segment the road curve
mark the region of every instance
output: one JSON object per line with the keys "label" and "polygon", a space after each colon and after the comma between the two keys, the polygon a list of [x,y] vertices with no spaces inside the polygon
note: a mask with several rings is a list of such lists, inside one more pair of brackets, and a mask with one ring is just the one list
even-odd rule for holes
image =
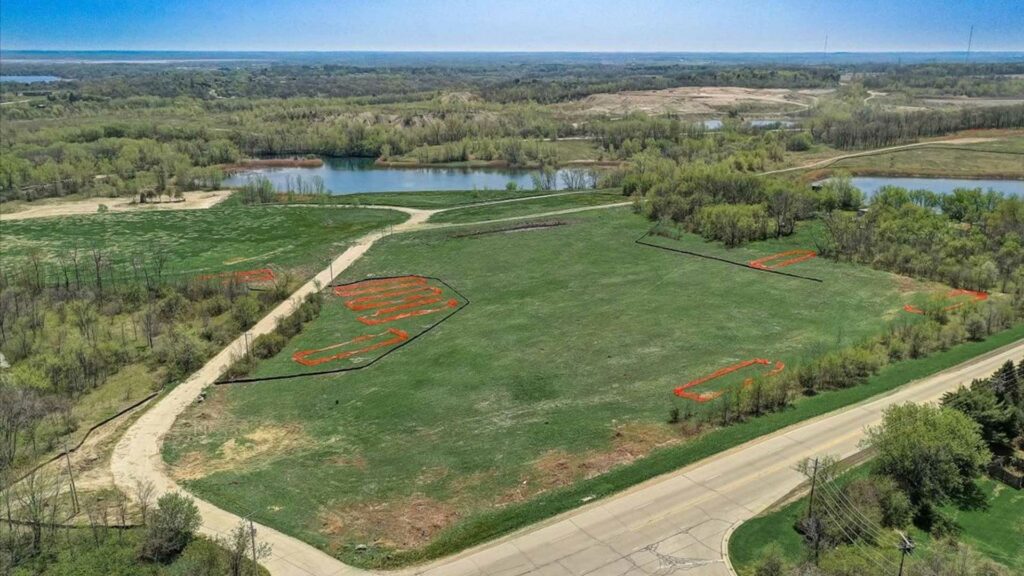
{"label": "road curve", "polygon": [[[198,397],[202,390],[213,383],[233,360],[246,352],[246,339],[243,333],[186,380],[178,385],[135,421],[126,431],[114,448],[110,465],[115,484],[128,494],[132,494],[136,481],[153,482],[157,495],[182,490],[169,476],[161,454],[163,439],[179,415]],[[265,564],[274,576],[294,576],[360,574],[364,572],[347,566],[309,545],[266,527],[259,527],[258,532],[261,539],[271,544],[274,556]],[[248,331],[253,338],[274,330],[278,319],[291,314],[307,295],[330,283],[335,275],[343,271],[356,261],[378,240],[388,234],[382,229],[363,236],[336,258],[330,266],[313,277]],[[202,517],[202,532],[211,536],[225,535],[240,522],[241,518],[197,498],[196,502]],[[428,219],[432,211],[406,208],[390,207],[410,215],[409,219],[393,227],[390,232],[400,232],[416,228]]]}
{"label": "road curve", "polygon": [[932,140],[888,147],[868,150],[836,156],[798,166],[759,172],[758,175],[771,175],[826,167],[843,160],[866,156],[871,156],[889,152],[915,148],[948,145],[955,145],[972,144],[999,140],[999,138],[975,137],[961,137],[941,140]]}
{"label": "road curve", "polygon": [[[865,426],[879,423],[882,409],[895,403],[932,401],[962,383],[991,374],[1001,363],[1024,355],[1024,340],[928,378],[908,385],[891,394],[849,407],[761,438],[610,497],[437,562],[400,572],[404,574],[458,576],[525,575],[625,575],[662,574],[672,571],[711,576],[732,574],[726,559],[727,538],[733,529],[796,487],[803,479],[792,467],[804,458],[825,454],[846,457],[856,452]],[[180,414],[218,377],[224,368],[245,351],[245,339],[242,335],[159,401],[130,426],[115,446],[110,465],[116,486],[131,494],[137,480],[152,482],[158,495],[172,491],[185,492],[169,476],[161,455],[162,440]],[[264,564],[273,576],[343,576],[369,573],[344,564],[308,544],[267,527],[257,526],[260,539],[272,545],[273,555]],[[388,232],[376,231],[360,238],[333,262],[248,331],[253,337],[273,330],[278,319],[291,313],[304,297],[349,267]],[[240,523],[241,518],[196,497],[202,520],[201,532],[213,536],[224,535]],[[429,228],[424,223],[435,211],[388,206],[411,215],[408,220],[393,227],[392,233]],[[540,214],[498,220],[530,218]],[[619,207],[615,204],[587,209]]]}

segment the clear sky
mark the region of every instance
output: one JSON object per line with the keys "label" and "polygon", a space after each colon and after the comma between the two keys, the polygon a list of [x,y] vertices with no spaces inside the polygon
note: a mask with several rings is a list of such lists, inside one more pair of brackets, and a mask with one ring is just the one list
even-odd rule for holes
{"label": "clear sky", "polygon": [[932,51],[965,49],[971,24],[975,25],[974,50],[1024,50],[1024,0],[403,0],[0,0],[0,47],[7,49],[264,50],[501,51],[822,51],[826,33],[830,51]]}

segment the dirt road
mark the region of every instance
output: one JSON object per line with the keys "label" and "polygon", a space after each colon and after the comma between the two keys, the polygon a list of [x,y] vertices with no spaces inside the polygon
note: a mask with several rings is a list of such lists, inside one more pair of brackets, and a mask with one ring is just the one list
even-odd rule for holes
{"label": "dirt road", "polygon": [[770,175],[826,167],[841,160],[865,156],[870,156],[888,152],[920,147],[942,145],[959,145],[981,143],[999,140],[999,138],[971,137],[963,137],[944,140],[927,141],[876,149],[841,155],[799,166],[762,172],[758,175]]}
{"label": "dirt road", "polygon": [[140,212],[150,210],[176,210],[207,209],[227,199],[233,191],[221,190],[206,192],[185,192],[183,201],[141,204],[133,204],[131,197],[105,198],[91,198],[83,200],[44,202],[31,205],[15,212],[0,213],[0,220],[4,221],[61,216],[89,214],[97,214],[101,205],[105,205],[112,212]]}

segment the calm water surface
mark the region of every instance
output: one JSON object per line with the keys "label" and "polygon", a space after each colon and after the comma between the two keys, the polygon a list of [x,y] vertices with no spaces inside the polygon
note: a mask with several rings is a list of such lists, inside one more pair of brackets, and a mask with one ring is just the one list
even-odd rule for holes
{"label": "calm water surface", "polygon": [[0,75],[0,82],[38,83],[43,82],[52,82],[61,80],[62,78],[54,76],[32,75]]}
{"label": "calm water surface", "polygon": [[[296,189],[299,178],[307,187],[315,176],[322,178],[325,186],[332,194],[338,195],[367,192],[424,191],[490,189],[504,189],[509,182],[515,182],[519,188],[533,188],[532,177],[540,171],[524,169],[462,168],[399,168],[375,166],[373,159],[361,158],[324,158],[324,165],[317,168],[282,168],[252,170],[236,173],[225,181],[225,185],[241,186],[257,175],[268,177],[278,190],[284,191],[291,187]],[[564,188],[560,169],[557,180],[557,189]]]}
{"label": "calm water surface", "polygon": [[1024,197],[1024,180],[974,179],[924,178],[866,176],[851,177],[852,184],[869,196],[877,192],[881,187],[889,185],[905,188],[909,190],[924,189],[943,194],[948,194],[958,188],[980,188],[985,191],[991,189],[1009,195]]}

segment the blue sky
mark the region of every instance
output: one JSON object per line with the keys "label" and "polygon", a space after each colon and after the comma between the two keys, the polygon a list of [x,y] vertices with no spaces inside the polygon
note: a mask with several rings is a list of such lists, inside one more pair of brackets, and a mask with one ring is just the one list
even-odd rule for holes
{"label": "blue sky", "polygon": [[975,50],[1024,50],[1024,3],[1019,0],[627,0],[169,0],[0,0],[0,48],[14,49],[261,50],[658,51],[821,51],[827,32],[830,51],[913,51],[964,50],[971,24],[975,24]]}

